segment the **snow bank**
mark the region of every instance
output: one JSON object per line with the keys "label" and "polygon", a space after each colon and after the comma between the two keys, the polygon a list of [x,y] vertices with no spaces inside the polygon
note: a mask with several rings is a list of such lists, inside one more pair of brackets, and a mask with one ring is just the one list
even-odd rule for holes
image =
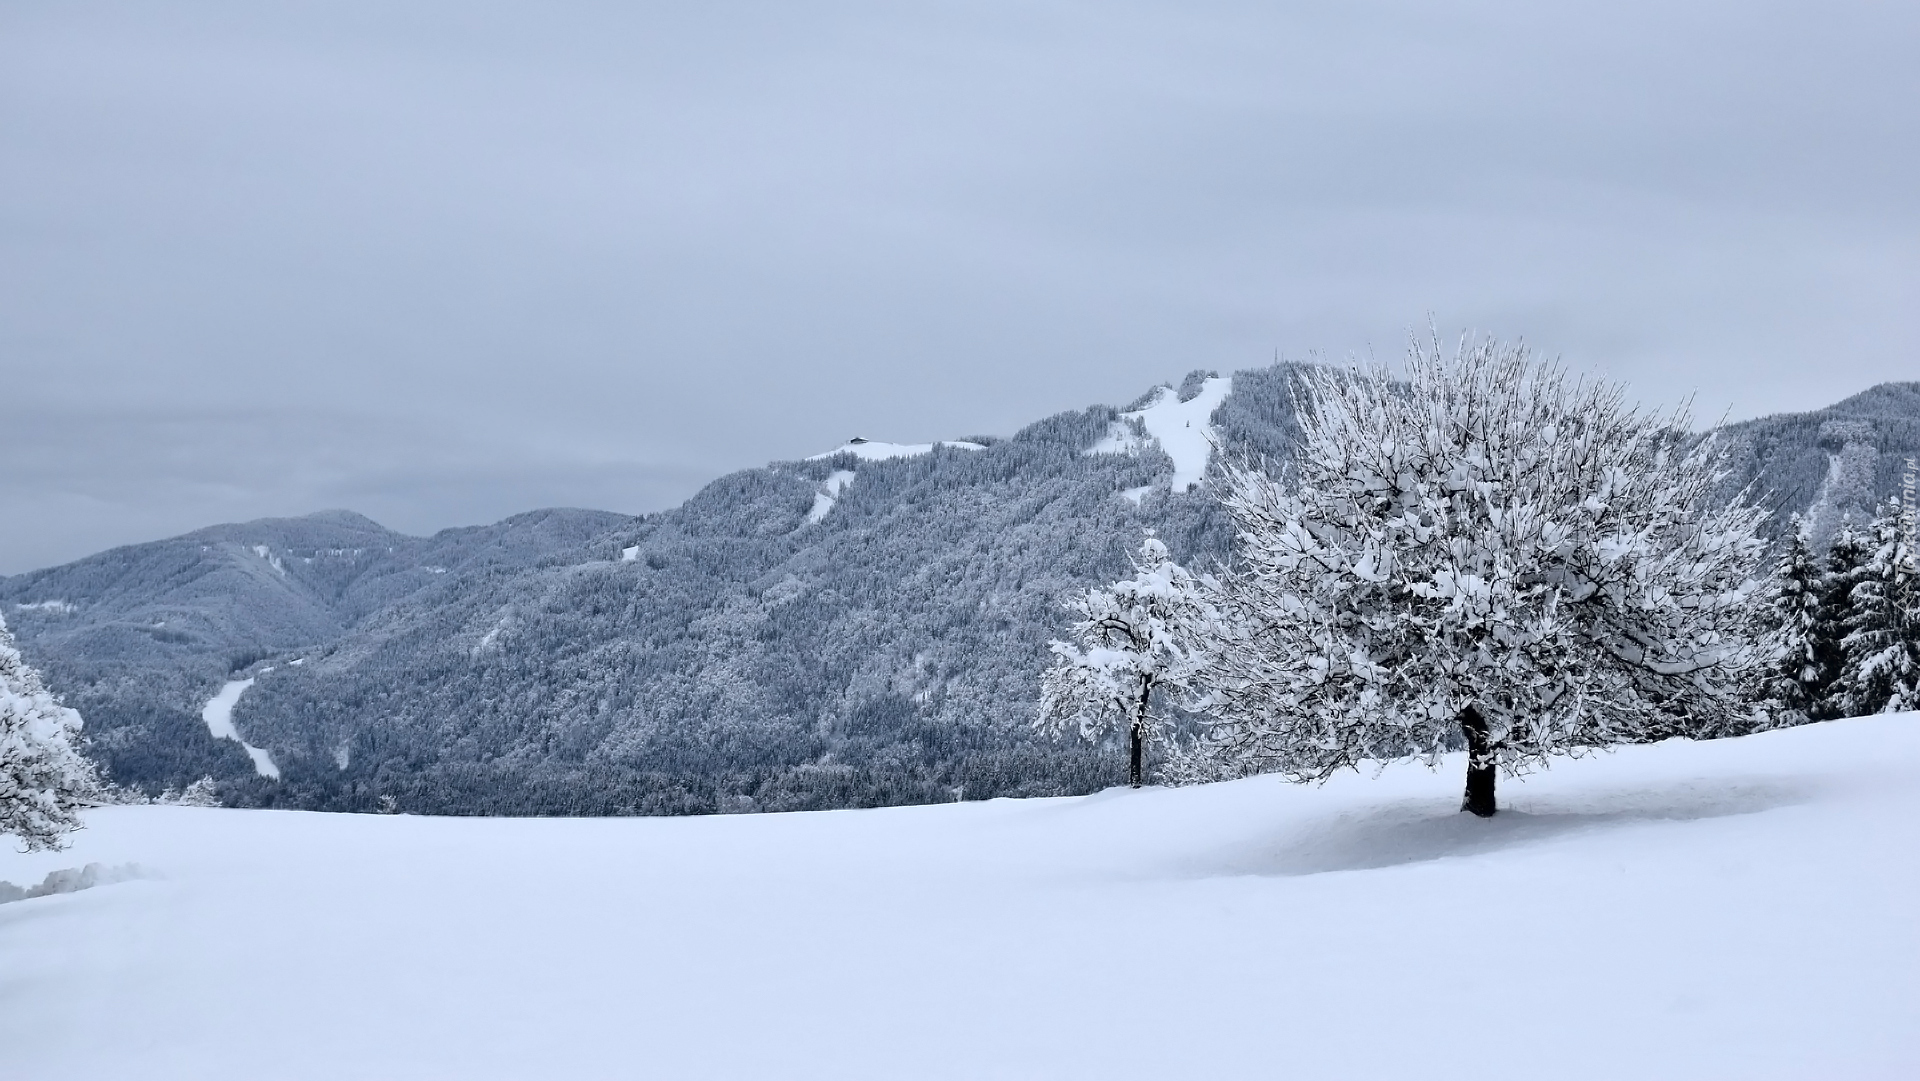
{"label": "snow bank", "polygon": [[1145,428],[1148,438],[1156,442],[1174,463],[1174,474],[1170,483],[1173,492],[1186,492],[1203,477],[1211,455],[1214,435],[1209,419],[1231,391],[1231,377],[1213,377],[1205,380],[1197,394],[1188,401],[1180,402],[1174,387],[1162,386],[1143,409],[1122,414],[1106,436],[1088,449],[1087,454],[1130,453],[1142,446],[1142,441],[1127,420],[1137,421]]}
{"label": "snow bank", "polygon": [[[232,722],[232,713],[240,697],[254,682],[253,678],[229,681],[203,708],[202,717],[212,735],[218,739],[228,739],[239,742],[250,758],[258,775],[278,780],[281,774],[268,751],[249,745],[242,740]],[[293,664],[302,663],[296,659]]]}
{"label": "snow bank", "polygon": [[131,880],[147,876],[139,866],[131,864],[113,867],[98,863],[89,863],[84,868],[56,870],[48,873],[38,886],[21,887],[0,879],[0,904],[80,891],[98,886]]}
{"label": "snow bank", "polygon": [[0,1076],[307,1079],[604,1077],[842,1079],[1400,1078],[1564,1081],[1907,1078],[1920,1072],[1920,714],[1826,723],[1736,740],[1627,747],[1502,784],[1503,813],[1485,822],[1458,813],[1461,761],[1434,773],[1408,763],[1307,788],[1262,778],[1182,790],[1112,790],[1080,799],[1006,800],[868,811],[618,820],[450,819],[137,806],[94,810],[71,855],[0,852],[0,877],[23,882],[78,859],[156,867],[166,879],[0,907],[0,958],[10,996],[0,1016]]}

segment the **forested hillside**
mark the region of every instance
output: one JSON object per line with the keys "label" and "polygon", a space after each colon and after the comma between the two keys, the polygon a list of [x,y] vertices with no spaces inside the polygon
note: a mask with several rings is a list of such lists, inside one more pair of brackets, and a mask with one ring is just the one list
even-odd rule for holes
{"label": "forested hillside", "polygon": [[[1006,439],[980,437],[925,449],[869,444],[721,478],[680,508],[643,519],[523,571],[451,576],[393,606],[301,668],[279,668],[250,692],[240,717],[250,739],[274,748],[283,781],[245,780],[229,789],[237,798],[359,809],[390,795],[404,808],[532,813],[677,813],[863,806],[1089,790],[1115,782],[1121,763],[1104,750],[1043,742],[1027,729],[1048,638],[1059,633],[1059,596],[1122,571],[1143,529],[1157,529],[1183,557],[1205,561],[1227,552],[1226,524],[1205,487],[1187,485],[1142,422],[1101,406],[1044,420]],[[1277,449],[1290,419],[1276,373],[1257,373],[1213,417],[1219,439]],[[1157,398],[1166,409],[1224,394],[1228,383],[1197,376]]]}
{"label": "forested hillside", "polygon": [[552,550],[574,547],[631,518],[606,512],[559,510],[520,515],[491,526],[447,530],[428,539],[401,535],[351,512],[332,511],[291,519],[216,526],[172,539],[114,549],[59,567],[0,579],[0,603],[27,656],[86,721],[90,752],[118,783],[151,791],[180,786],[203,774],[225,779],[254,776],[253,766],[237,742],[213,739],[199,712],[230,676],[340,640],[369,615],[445,577],[525,566]]}
{"label": "forested hillside", "polygon": [[[156,792],[211,773],[227,803],[350,810],[544,814],[681,813],[860,806],[1087,791],[1120,781],[1126,763],[1114,749],[1040,741],[1029,729],[1048,640],[1063,632],[1062,594],[1123,574],[1144,530],[1156,530],[1179,560],[1203,566],[1228,554],[1230,528],[1205,480],[1209,444],[1284,461],[1295,430],[1284,365],[1157,388],[1124,410],[1101,406],[1044,419],[1015,434],[909,447],[862,443],[720,478],[679,508],[643,517],[559,509],[415,539],[346,512],[224,526],[0,580],[0,601],[29,658],[87,719],[93,753],[120,783]],[[1860,512],[1920,443],[1920,384],[1888,384],[1820,412],[1765,418],[1729,428],[1737,484],[1756,483],[1784,513],[1813,508],[1816,525]],[[238,743],[212,737],[200,711],[225,682],[252,677],[231,717],[246,742],[270,751],[280,778],[261,777]]]}
{"label": "forested hillside", "polygon": [[1817,545],[1823,546],[1842,521],[1849,520],[1858,528],[1873,519],[1875,502],[1895,493],[1907,458],[1920,454],[1920,382],[1882,384],[1823,409],[1805,413],[1776,415],[1730,425],[1724,430],[1732,452],[1730,486],[1753,484],[1777,512],[1771,524],[1776,532],[1785,527],[1791,512],[1803,512]]}

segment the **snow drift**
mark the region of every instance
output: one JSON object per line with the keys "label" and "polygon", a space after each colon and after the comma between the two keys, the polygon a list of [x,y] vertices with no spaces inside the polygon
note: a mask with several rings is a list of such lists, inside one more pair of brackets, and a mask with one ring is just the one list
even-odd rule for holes
{"label": "snow drift", "polygon": [[111,867],[98,863],[91,863],[81,868],[68,868],[49,872],[38,885],[23,887],[0,879],[0,904],[81,891],[99,886],[132,880],[144,876],[138,865]]}

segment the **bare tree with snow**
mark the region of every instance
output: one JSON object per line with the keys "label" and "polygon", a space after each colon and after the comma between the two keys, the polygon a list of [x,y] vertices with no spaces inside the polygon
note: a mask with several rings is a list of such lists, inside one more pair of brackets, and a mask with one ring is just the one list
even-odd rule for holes
{"label": "bare tree with snow", "polygon": [[1382,365],[1302,372],[1295,389],[1303,428],[1293,474],[1284,484],[1255,462],[1229,463],[1222,497],[1238,522],[1236,565],[1220,578],[1210,650],[1216,657],[1200,679],[1217,721],[1204,733],[1199,750],[1228,773],[1277,771],[1294,780],[1317,780],[1364,760],[1468,750],[1465,811],[1494,814],[1496,769],[1518,774],[1554,755],[1674,735],[1723,735],[1752,724],[1738,677],[1759,658],[1753,641],[1766,545],[1755,533],[1765,514],[1744,500],[1714,504],[1721,455],[1712,441],[1687,437],[1685,411],[1664,417],[1627,407],[1619,385],[1570,378],[1556,365],[1536,362],[1523,346],[1464,340],[1451,358],[1434,342],[1413,344],[1403,382]]}
{"label": "bare tree with snow", "polygon": [[79,827],[78,811],[89,803],[99,787],[94,768],[73,746],[82,725],[78,712],[63,706],[44,686],[38,674],[24,662],[4,621],[0,618],[0,833],[18,836],[29,850],[62,847],[64,834]]}
{"label": "bare tree with snow", "polygon": [[1043,677],[1041,702],[1035,726],[1056,736],[1072,732],[1095,742],[1116,731],[1126,731],[1129,745],[1129,783],[1136,788],[1143,783],[1145,745],[1161,734],[1161,723],[1153,708],[1155,695],[1165,689],[1185,689],[1200,663],[1193,626],[1202,616],[1200,580],[1175,562],[1161,541],[1149,535],[1136,558],[1134,577],[1070,597],[1065,605],[1077,618],[1071,629],[1078,644],[1055,640],[1050,645],[1056,661]]}

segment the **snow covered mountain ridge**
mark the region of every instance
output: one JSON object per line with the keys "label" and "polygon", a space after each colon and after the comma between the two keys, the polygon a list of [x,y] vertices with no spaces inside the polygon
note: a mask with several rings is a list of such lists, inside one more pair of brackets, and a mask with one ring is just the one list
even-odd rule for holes
{"label": "snow covered mountain ridge", "polygon": [[843,454],[850,454],[859,459],[869,461],[877,461],[922,455],[931,452],[936,446],[968,450],[984,450],[984,444],[968,441],[947,441],[931,444],[898,444],[870,440],[863,437],[854,437],[845,444],[831,451],[809,456],[807,460],[812,461],[828,459]]}
{"label": "snow covered mountain ridge", "polygon": [[[347,512],[225,526],[0,580],[0,600],[27,656],[87,719],[93,753],[119,782],[157,791],[212,774],[232,804],[367,810],[388,799],[409,810],[469,813],[667,813],[858,806],[1090,791],[1116,781],[1121,762],[1101,749],[1037,742],[1028,728],[1048,640],[1062,632],[1061,594],[1122,575],[1143,530],[1153,529],[1183,563],[1225,558],[1232,530],[1205,482],[1213,447],[1283,460],[1295,434],[1284,364],[1155,388],[1124,410],[1101,405],[1044,419],[1011,436],[921,444],[851,442],[825,454],[723,476],[679,508],[641,517],[577,510],[538,511],[489,526],[408,538]],[[1849,498],[1829,484],[1830,457],[1871,440],[1873,485],[1902,455],[1920,452],[1920,384],[1890,384],[1823,410],[1731,426],[1737,477],[1776,490],[1781,512]],[[249,679],[218,736],[205,711],[225,687]],[[1846,443],[1830,446],[1833,420],[1866,425]]]}

